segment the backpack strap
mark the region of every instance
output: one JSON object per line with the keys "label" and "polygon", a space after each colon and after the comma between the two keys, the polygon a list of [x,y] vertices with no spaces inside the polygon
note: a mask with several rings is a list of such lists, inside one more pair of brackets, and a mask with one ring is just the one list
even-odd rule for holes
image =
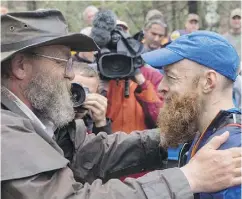
{"label": "backpack strap", "polygon": [[217,132],[218,128],[219,129],[229,126],[233,126],[242,127],[241,122],[241,114],[235,113],[231,113],[225,118],[224,122],[223,122],[216,128],[215,126]]}
{"label": "backpack strap", "polygon": [[[218,131],[218,130],[228,126],[236,126],[241,128],[242,127],[241,122],[241,114],[237,113],[231,113],[223,111],[221,111],[217,116],[215,120],[210,125],[214,132]],[[184,166],[187,162],[188,154],[189,150],[192,145],[192,143],[185,143],[181,149],[179,154],[178,163],[178,167],[180,167]]]}

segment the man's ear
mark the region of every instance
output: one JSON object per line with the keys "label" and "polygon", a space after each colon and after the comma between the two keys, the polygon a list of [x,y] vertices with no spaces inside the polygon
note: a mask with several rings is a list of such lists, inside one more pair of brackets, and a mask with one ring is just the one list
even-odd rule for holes
{"label": "man's ear", "polygon": [[16,79],[20,80],[22,80],[26,77],[27,73],[27,65],[25,63],[25,56],[23,54],[19,53],[17,54],[13,57],[11,61],[12,71],[12,77],[13,75]]}
{"label": "man's ear", "polygon": [[206,72],[205,70],[204,76],[203,87],[203,91],[204,93],[208,93],[212,91],[216,86],[218,80],[217,73],[213,70],[207,70]]}

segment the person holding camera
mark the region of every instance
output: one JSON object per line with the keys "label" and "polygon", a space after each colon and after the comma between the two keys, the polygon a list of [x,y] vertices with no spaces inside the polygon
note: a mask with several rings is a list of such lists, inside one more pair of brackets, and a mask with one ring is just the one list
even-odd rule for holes
{"label": "person holding camera", "polygon": [[[100,91],[108,98],[107,118],[110,118],[112,122],[112,132],[122,131],[129,133],[136,130],[142,130],[156,128],[157,119],[159,111],[163,104],[163,98],[157,93],[157,88],[162,79],[162,74],[157,70],[145,64],[139,55],[145,51],[145,47],[139,42],[128,35],[116,26],[116,15],[110,10],[105,10],[103,11],[99,11],[94,18],[91,36],[94,40],[101,48],[100,52],[96,55],[97,59],[97,68],[100,72],[101,80]],[[147,168],[145,169],[132,171],[132,174],[127,176],[123,175],[121,179],[125,179],[127,177],[137,178],[145,174],[153,168]]]}
{"label": "person holding camera", "polygon": [[126,98],[124,94],[125,90],[125,80],[118,80],[120,81],[112,80],[108,81],[102,80],[100,91],[103,93],[105,93],[108,100],[107,117],[112,120],[112,128],[113,132],[119,131],[123,131],[129,133],[135,130],[140,130],[151,129],[156,127],[156,123],[159,110],[162,106],[163,100],[157,92],[157,88],[163,76],[157,70],[152,68],[149,66],[144,66],[136,70],[132,79],[133,80],[129,80],[129,96]]}
{"label": "person holding camera", "polygon": [[96,134],[102,131],[107,132],[105,133],[110,134],[112,133],[111,126],[111,121],[108,119],[106,119],[107,105],[107,98],[99,94],[98,93],[99,81],[100,81],[98,73],[94,68],[84,63],[78,62],[74,62],[73,68],[74,68],[75,77],[72,81],[73,83],[77,83],[79,84],[84,88],[85,92],[85,96],[86,96],[83,103],[79,108],[77,106],[76,111],[76,119],[82,118],[84,121],[87,127],[89,133],[94,133]]}
{"label": "person holding camera", "polygon": [[96,54],[97,69],[99,70],[101,78],[101,92],[105,94],[108,100],[107,117],[111,119],[113,132],[122,131],[129,133],[135,130],[142,130],[155,128],[159,111],[163,103],[163,98],[157,93],[157,88],[162,78],[162,74],[157,70],[149,66],[144,64],[140,56],[144,52],[145,48],[141,43],[134,39],[117,26],[116,21],[116,15],[110,10],[104,10],[97,13],[94,18],[91,36],[94,40],[101,48],[100,52]]}
{"label": "person holding camera", "polygon": [[71,138],[75,137],[76,128],[76,124],[79,120],[83,120],[88,134],[93,133],[97,135],[100,132],[105,132],[108,134],[112,133],[111,125],[111,121],[108,119],[106,119],[107,103],[107,98],[97,93],[99,84],[99,76],[96,70],[85,63],[73,61],[73,66],[75,77],[72,81],[72,95],[76,95],[77,101],[75,106],[75,120],[71,121],[66,126],[56,129],[54,134],[55,136],[55,140],[62,150],[63,150],[65,158],[71,161],[73,157],[75,149],[75,140]]}
{"label": "person holding camera", "polygon": [[[124,171],[133,167],[140,166],[146,167],[150,164],[155,168],[165,157],[164,149],[158,147],[160,143],[160,133],[157,129],[146,131],[146,133],[134,132],[130,134],[120,133],[108,135],[104,132],[97,134],[87,134],[86,129],[82,120],[75,120],[75,136],[71,137],[75,145],[73,159],[69,162],[64,156],[63,152],[53,138],[53,133],[46,131],[45,120],[50,121],[58,128],[66,125],[75,118],[73,103],[70,94],[71,82],[74,78],[73,65],[71,54],[71,50],[88,51],[99,50],[91,38],[80,34],[72,34],[68,33],[66,22],[60,11],[56,10],[43,10],[36,11],[10,13],[1,16],[2,29],[1,40],[1,140],[2,159],[1,166],[1,194],[4,199],[39,199],[43,198],[82,199],[94,198],[103,199],[113,199],[130,198],[134,199],[159,198],[179,198],[188,199],[193,198],[193,193],[202,192],[213,192],[239,184],[237,180],[242,174],[235,176],[237,170],[241,168],[241,164],[236,163],[234,156],[238,156],[236,160],[241,161],[241,148],[235,148],[222,151],[216,149],[229,137],[225,135],[215,137],[198,152],[187,165],[182,168],[176,168],[152,172],[148,175],[138,179],[128,179],[122,182],[117,179],[110,179],[115,173]],[[218,157],[222,160],[214,165],[214,157]],[[205,167],[207,172],[201,172]]]}

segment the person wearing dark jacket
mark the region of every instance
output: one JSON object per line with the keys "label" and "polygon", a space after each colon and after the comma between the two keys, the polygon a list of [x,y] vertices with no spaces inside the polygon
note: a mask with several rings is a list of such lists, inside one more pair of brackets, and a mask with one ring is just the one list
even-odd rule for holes
{"label": "person wearing dark jacket", "polygon": [[[188,164],[181,169],[177,168],[161,171],[157,170],[139,179],[128,179],[122,182],[117,179],[111,179],[104,183],[105,179],[111,178],[118,172],[122,172],[133,167],[157,166],[159,160],[164,159],[165,155],[158,147],[160,143],[160,133],[157,128],[143,133],[137,131],[128,135],[121,132],[109,135],[104,132],[97,134],[87,134],[82,120],[75,120],[75,132],[70,136],[75,145],[73,157],[70,162],[63,156],[63,152],[53,138],[53,130],[46,131],[45,121],[50,121],[56,127],[62,127],[74,119],[75,115],[70,94],[70,84],[74,77],[70,50],[85,51],[92,51],[98,48],[91,38],[78,34],[68,34],[66,22],[61,12],[54,10],[42,10],[27,12],[10,13],[1,16],[2,27],[1,42],[1,75],[2,79],[1,92],[1,139],[2,143],[1,182],[1,194],[4,199],[39,199],[43,198],[74,199],[112,199],[129,198],[133,199],[162,198],[178,198],[189,199],[193,198],[192,193],[217,191],[238,184],[234,175],[237,169],[241,169],[241,165],[237,163],[232,155],[240,155],[240,148],[230,149],[222,152],[216,149],[229,138],[226,134],[213,139],[196,154]],[[222,160],[214,165],[214,156]],[[207,167],[206,174],[200,171]]]}
{"label": "person wearing dark jacket", "polygon": [[[160,113],[159,127],[166,140],[168,146],[175,146],[179,143],[182,143],[193,140],[191,147],[187,153],[187,162],[192,161],[192,157],[207,143],[214,137],[222,134],[226,131],[230,131],[230,138],[218,149],[223,150],[228,148],[241,146],[241,110],[234,106],[232,93],[233,91],[233,83],[237,78],[240,61],[239,57],[234,47],[225,39],[220,35],[216,33],[207,31],[199,31],[182,36],[177,39],[163,49],[149,53],[143,55],[144,60],[149,64],[155,67],[164,67],[165,74],[163,80],[159,86],[159,90],[165,100],[165,104]],[[210,198],[233,199],[237,199],[241,198],[241,184],[221,191],[216,193],[201,192],[196,198],[205,199]],[[237,181],[241,183],[241,178]]]}

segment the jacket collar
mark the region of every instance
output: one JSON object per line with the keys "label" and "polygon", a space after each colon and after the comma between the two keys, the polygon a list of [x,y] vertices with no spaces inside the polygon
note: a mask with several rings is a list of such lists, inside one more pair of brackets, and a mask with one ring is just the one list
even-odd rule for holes
{"label": "jacket collar", "polygon": [[63,154],[62,150],[59,147],[54,141],[51,136],[47,132],[46,126],[39,120],[36,116],[21,100],[5,87],[3,86],[1,86],[1,102],[4,107],[13,112],[25,118],[28,118],[31,122],[37,134],[40,136],[54,148],[60,153]]}

